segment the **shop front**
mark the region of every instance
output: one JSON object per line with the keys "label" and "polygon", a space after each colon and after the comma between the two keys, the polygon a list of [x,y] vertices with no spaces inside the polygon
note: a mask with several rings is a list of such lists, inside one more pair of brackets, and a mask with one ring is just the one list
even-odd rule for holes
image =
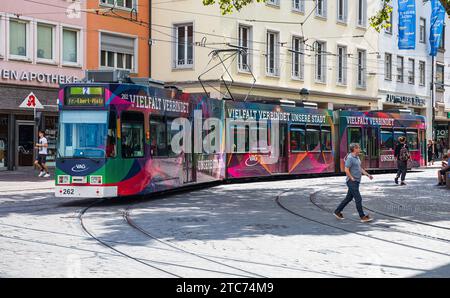
{"label": "shop front", "polygon": [[[37,141],[39,129],[45,131],[49,143],[47,163],[50,167],[55,166],[58,114],[57,99],[60,84],[64,84],[76,82],[85,74],[81,68],[73,67],[56,67],[52,65],[26,63],[19,61],[0,61],[0,171],[9,170],[15,170],[22,167],[32,167],[37,154],[38,153],[34,146]],[[42,105],[36,110],[27,105],[21,105],[31,99],[30,95],[34,95],[34,99]]]}
{"label": "shop front", "polygon": [[[51,168],[55,164],[56,152],[57,129],[58,117],[56,100],[58,91],[54,88],[44,88],[17,86],[0,85],[0,171],[9,170],[15,170],[22,167],[32,167],[37,154],[34,144],[37,142],[37,135],[39,130],[45,131],[48,142],[48,164]],[[42,104],[44,108],[34,112],[34,109],[26,109],[18,107],[31,92],[33,92]]]}

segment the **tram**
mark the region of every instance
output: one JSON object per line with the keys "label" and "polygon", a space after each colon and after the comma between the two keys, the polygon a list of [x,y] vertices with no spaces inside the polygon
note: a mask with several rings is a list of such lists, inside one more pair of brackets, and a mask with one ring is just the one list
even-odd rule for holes
{"label": "tram", "polygon": [[188,94],[172,88],[129,83],[116,83],[77,83],[60,86],[58,102],[60,115],[59,122],[58,151],[55,177],[56,181],[55,196],[60,197],[93,198],[107,198],[149,194],[207,182],[285,175],[304,175],[342,172],[344,160],[350,143],[360,143],[363,150],[361,158],[366,168],[372,170],[395,169],[393,150],[398,136],[405,135],[412,153],[411,167],[425,166],[425,117],[407,114],[383,112],[334,111],[292,106],[279,103],[262,103],[243,101],[218,100],[205,96]]}

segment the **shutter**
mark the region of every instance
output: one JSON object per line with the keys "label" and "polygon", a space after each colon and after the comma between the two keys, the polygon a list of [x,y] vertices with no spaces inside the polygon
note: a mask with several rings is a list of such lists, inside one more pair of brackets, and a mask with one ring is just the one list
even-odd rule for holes
{"label": "shutter", "polygon": [[108,51],[121,53],[133,55],[135,54],[134,47],[134,39],[120,36],[102,33],[101,38],[101,49],[105,51]]}

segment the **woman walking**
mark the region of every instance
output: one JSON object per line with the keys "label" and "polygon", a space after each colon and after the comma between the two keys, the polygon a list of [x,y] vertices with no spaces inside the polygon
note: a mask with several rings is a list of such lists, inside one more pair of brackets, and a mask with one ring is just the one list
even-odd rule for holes
{"label": "woman walking", "polygon": [[434,148],[433,141],[431,140],[429,140],[427,146],[427,156],[428,166],[430,166],[434,165]]}
{"label": "woman walking", "polygon": [[394,181],[397,185],[399,182],[399,178],[401,178],[401,184],[402,186],[406,185],[405,180],[406,179],[407,167],[408,160],[410,159],[410,155],[408,147],[406,143],[406,139],[404,136],[400,136],[398,140],[399,142],[396,147],[395,150],[395,157],[397,158],[397,162],[398,170],[397,175]]}

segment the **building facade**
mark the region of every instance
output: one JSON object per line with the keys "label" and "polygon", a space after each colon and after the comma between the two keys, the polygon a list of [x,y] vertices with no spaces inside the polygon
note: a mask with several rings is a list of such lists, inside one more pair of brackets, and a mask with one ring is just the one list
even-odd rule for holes
{"label": "building facade", "polygon": [[[50,0],[44,1],[40,0],[32,1],[3,0],[0,7],[0,170],[12,170],[19,167],[32,165],[35,157],[34,143],[36,139],[37,130],[42,129],[46,131],[49,142],[49,166],[54,162],[56,151],[57,117],[57,101],[59,84],[74,82],[84,76],[85,60],[85,15],[72,8],[76,6],[82,8],[83,4],[76,1]],[[44,108],[37,110],[35,114],[33,109],[18,108],[21,104],[32,92]]]}
{"label": "building facade", "polygon": [[150,10],[149,0],[86,0],[87,8],[86,19],[87,17],[87,69],[121,69],[130,71],[132,76],[143,77],[150,77],[149,68],[150,54],[149,50],[150,24],[149,18]]}
{"label": "building facade", "polygon": [[380,109],[386,110],[393,109],[406,109],[413,110],[416,114],[426,116],[427,118],[427,139],[432,139],[432,111],[431,90],[432,60],[429,54],[430,50],[429,40],[430,28],[431,4],[420,0],[416,0],[416,45],[414,50],[399,50],[398,45],[399,30],[398,29],[398,1],[392,1],[393,9],[390,18],[391,27],[380,32],[379,37],[379,74],[378,78],[380,105]]}
{"label": "building facade", "polygon": [[[234,98],[245,98],[251,89],[249,98],[254,100],[283,99],[295,101],[304,100],[317,103],[320,108],[338,109],[343,108],[366,109],[378,109],[378,94],[377,62],[378,35],[368,24],[368,16],[373,15],[379,7],[377,1],[323,0],[317,1],[317,7],[314,1],[294,0],[269,0],[264,3],[254,3],[229,16],[222,16],[217,5],[204,7],[202,1],[188,0],[186,1],[153,4],[152,9],[152,52],[151,71],[153,78],[175,84],[192,93],[200,93],[204,91],[198,80],[199,75],[205,83],[207,92],[213,97],[222,98],[228,96],[225,84],[233,82],[229,87]],[[218,64],[219,59],[210,59],[212,50],[229,50],[218,54],[222,59],[231,58],[226,61],[229,71],[223,67],[219,66],[204,74],[211,66]],[[310,96],[302,98],[299,93],[302,88],[308,89]],[[233,49],[238,48],[246,50],[232,57]],[[220,82],[221,77],[226,83]],[[253,87],[254,77],[256,82]]]}

